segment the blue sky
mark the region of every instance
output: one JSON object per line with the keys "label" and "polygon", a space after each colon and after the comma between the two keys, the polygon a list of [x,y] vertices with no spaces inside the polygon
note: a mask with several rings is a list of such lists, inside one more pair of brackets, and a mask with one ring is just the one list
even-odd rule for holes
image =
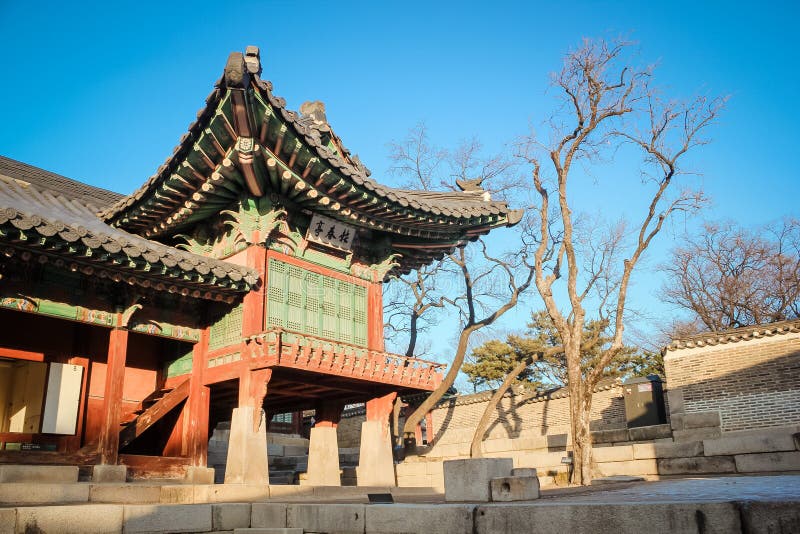
{"label": "blue sky", "polygon": [[[304,100],[324,100],[330,123],[382,182],[389,166],[387,142],[400,138],[419,121],[425,121],[436,144],[449,145],[476,135],[491,150],[497,150],[546,118],[554,106],[548,89],[549,73],[559,69],[562,55],[584,37],[625,36],[637,42],[643,62],[658,62],[656,78],[667,94],[686,97],[699,92],[732,96],[726,110],[711,132],[713,143],[692,155],[691,167],[701,172],[700,182],[714,203],[707,217],[754,225],[797,213],[798,186],[796,125],[800,122],[798,60],[795,39],[800,8],[798,2],[744,3],[718,2],[572,2],[568,3],[508,2],[403,3],[188,2],[0,2],[0,65],[4,66],[0,95],[4,104],[0,154],[125,194],[139,186],[169,155],[221,73],[228,53],[252,44],[261,46],[264,75],[295,110]],[[634,205],[625,189],[609,186],[601,171],[581,192],[580,200],[606,203],[599,208],[613,218],[618,208]],[[659,277],[644,270],[634,291],[633,304],[661,316],[673,315],[655,297]],[[664,234],[645,267],[656,265],[675,238],[675,227]]]}

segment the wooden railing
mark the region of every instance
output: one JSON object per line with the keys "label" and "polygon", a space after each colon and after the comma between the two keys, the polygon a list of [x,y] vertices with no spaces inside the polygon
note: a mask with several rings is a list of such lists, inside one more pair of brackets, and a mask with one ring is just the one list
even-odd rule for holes
{"label": "wooden railing", "polygon": [[246,357],[260,359],[269,365],[273,365],[313,371],[427,390],[433,390],[441,381],[443,364],[381,351],[375,351],[344,342],[336,342],[310,335],[282,329],[271,329],[245,339]]}

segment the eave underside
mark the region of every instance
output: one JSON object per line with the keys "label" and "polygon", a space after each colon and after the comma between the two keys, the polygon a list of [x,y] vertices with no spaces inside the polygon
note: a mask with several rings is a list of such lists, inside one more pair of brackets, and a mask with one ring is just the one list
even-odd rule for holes
{"label": "eave underside", "polygon": [[327,124],[317,124],[286,109],[284,100],[271,94],[271,83],[260,80],[257,73],[250,72],[236,87],[227,73],[206,100],[206,105],[165,164],[140,189],[105,212],[104,216],[109,223],[150,238],[171,236],[229,207],[244,195],[275,195],[308,212],[319,213],[352,225],[391,235],[393,239],[430,247],[434,252],[411,252],[409,247],[394,249],[400,255],[401,270],[406,271],[496,227],[511,225],[518,221],[519,213],[508,209],[505,203],[484,201],[480,192],[458,192],[442,193],[403,191],[382,186],[369,178],[367,170],[341,150]]}

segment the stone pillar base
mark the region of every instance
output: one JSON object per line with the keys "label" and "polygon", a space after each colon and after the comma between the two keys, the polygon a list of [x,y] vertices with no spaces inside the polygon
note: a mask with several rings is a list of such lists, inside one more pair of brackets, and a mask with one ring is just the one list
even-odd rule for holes
{"label": "stone pillar base", "polygon": [[269,475],[265,416],[263,410],[259,409],[260,415],[260,420],[257,431],[253,429],[254,414],[255,408],[247,406],[233,408],[224,483],[229,484],[269,484]]}
{"label": "stone pillar base", "polygon": [[214,484],[215,476],[215,469],[212,467],[205,467],[191,466],[186,469],[185,480],[186,482],[192,484]]}
{"label": "stone pillar base", "polygon": [[391,439],[388,426],[381,421],[363,421],[361,429],[361,435],[359,465],[357,469],[357,486],[383,486],[394,487],[396,484]]}
{"label": "stone pillar base", "polygon": [[335,427],[322,427],[318,426],[311,429],[310,435],[308,465],[306,483],[313,486],[341,486],[337,432]]}
{"label": "stone pillar base", "polygon": [[445,501],[458,501],[489,502],[491,498],[490,483],[493,478],[507,477],[511,474],[513,467],[513,462],[511,458],[475,458],[444,461],[443,466],[445,493]]}
{"label": "stone pillar base", "polygon": [[94,465],[92,472],[92,483],[122,483],[126,482],[127,472],[127,467],[124,465]]}

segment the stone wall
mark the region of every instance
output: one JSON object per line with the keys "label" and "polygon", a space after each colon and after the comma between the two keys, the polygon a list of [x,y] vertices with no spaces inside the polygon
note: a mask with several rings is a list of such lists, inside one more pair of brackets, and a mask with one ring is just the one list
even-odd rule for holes
{"label": "stone wall", "polygon": [[800,331],[800,321],[755,328],[738,329],[714,336],[698,336],[674,343],[666,350],[665,361],[674,429],[681,431],[688,429],[682,418],[718,417],[720,431],[724,432],[800,424]]}

